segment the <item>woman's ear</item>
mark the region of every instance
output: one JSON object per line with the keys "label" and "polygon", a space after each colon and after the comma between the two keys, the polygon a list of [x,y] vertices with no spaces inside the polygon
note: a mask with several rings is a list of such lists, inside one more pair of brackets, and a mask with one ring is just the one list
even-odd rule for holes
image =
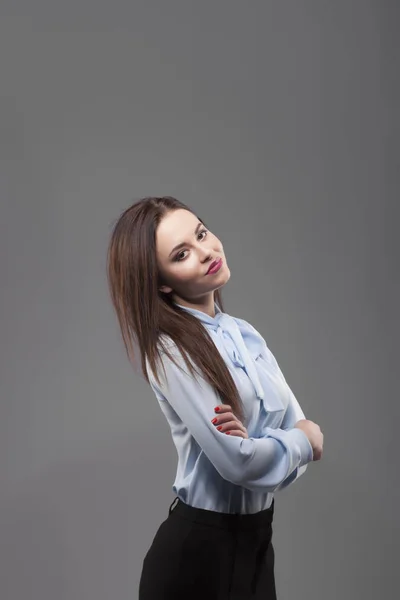
{"label": "woman's ear", "polygon": [[171,292],[172,292],[172,288],[167,286],[164,286],[164,285],[160,287],[159,290],[160,291],[167,294]]}

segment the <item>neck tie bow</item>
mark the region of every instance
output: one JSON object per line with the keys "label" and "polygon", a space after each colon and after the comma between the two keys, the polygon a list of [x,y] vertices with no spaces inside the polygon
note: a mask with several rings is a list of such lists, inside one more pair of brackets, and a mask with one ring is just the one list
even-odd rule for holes
{"label": "neck tie bow", "polygon": [[[225,313],[221,312],[217,304],[215,303],[216,316],[212,317],[201,311],[177,304],[183,309],[193,314],[203,322],[206,327],[212,329],[219,335],[230,358],[234,365],[243,368],[246,372],[254,388],[256,395],[260,400],[264,400],[264,392],[258,376],[257,369],[254,361],[259,357],[262,352],[264,345],[264,341],[258,333],[249,328],[248,324]],[[228,337],[232,343],[227,343]]]}

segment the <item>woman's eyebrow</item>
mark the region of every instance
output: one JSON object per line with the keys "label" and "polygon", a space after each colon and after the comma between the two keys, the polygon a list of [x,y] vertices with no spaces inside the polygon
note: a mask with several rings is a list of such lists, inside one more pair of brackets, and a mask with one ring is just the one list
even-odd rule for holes
{"label": "woman's eyebrow", "polygon": [[[175,251],[185,246],[186,244],[186,242],[181,242],[172,249],[169,255],[170,256]],[[194,232],[195,236],[197,234],[199,229],[203,226],[203,222],[199,222],[196,227],[195,231]]]}

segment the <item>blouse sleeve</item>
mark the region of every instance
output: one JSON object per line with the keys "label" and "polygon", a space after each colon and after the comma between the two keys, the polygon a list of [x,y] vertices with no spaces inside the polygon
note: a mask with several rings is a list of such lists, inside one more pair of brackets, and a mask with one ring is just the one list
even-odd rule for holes
{"label": "blouse sleeve", "polygon": [[[293,392],[287,382],[273,354],[265,343],[265,351],[268,361],[270,361],[277,370],[287,386],[289,393],[289,401],[281,426],[284,431],[292,431],[296,422],[306,418],[304,413],[301,408],[299,403]],[[281,484],[277,487],[275,491],[279,491],[287,487],[296,481],[307,469],[307,463],[296,467]],[[262,430],[262,437],[270,435],[267,427]],[[312,448],[310,444],[311,451],[312,453]]]}
{"label": "blouse sleeve", "polygon": [[312,449],[306,435],[300,429],[268,429],[262,438],[252,438],[246,439],[234,436],[230,437],[218,431],[211,421],[215,416],[214,407],[221,403],[220,397],[199,372],[195,378],[188,373],[183,358],[175,345],[170,349],[183,372],[163,352],[161,359],[165,369],[165,376],[162,368],[159,369],[160,384],[157,383],[150,368],[148,367],[150,384],[158,399],[169,403],[221,476],[232,483],[256,491],[275,491],[297,468],[302,467],[312,460]]}

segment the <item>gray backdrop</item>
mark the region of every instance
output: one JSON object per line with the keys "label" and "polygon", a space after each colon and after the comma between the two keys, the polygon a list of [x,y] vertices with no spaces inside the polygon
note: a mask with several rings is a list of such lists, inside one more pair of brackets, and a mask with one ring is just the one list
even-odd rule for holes
{"label": "gray backdrop", "polygon": [[1,243],[0,593],[2,600],[126,600],[136,598],[142,560],[173,499],[176,454],[167,425],[149,386],[133,372],[125,356],[106,287],[105,258],[111,227],[123,208],[145,194],[172,194],[192,206],[223,241],[232,275],[225,289],[226,312],[250,321],[265,337],[308,418],[319,423],[325,434],[325,455],[294,486],[276,496],[274,538],[279,599],[340,600],[395,598],[399,587],[399,467],[394,445],[400,417],[398,391],[398,266],[395,260],[395,202],[398,195],[398,9],[395,2],[359,0],[267,1],[51,1],[2,1],[0,22],[1,130]]}

